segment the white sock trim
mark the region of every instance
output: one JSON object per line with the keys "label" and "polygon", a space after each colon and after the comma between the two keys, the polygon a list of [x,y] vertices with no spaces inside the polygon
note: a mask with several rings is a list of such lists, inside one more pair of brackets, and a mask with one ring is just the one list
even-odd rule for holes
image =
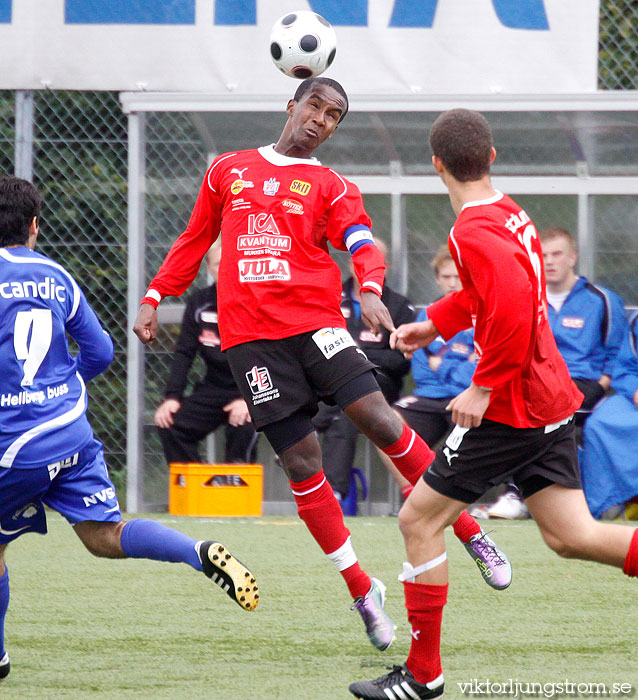
{"label": "white sock trim", "polygon": [[316,486],[305,491],[295,491],[291,486],[291,490],[294,496],[301,496],[309,494],[321,488],[326,481],[326,480],[325,476],[324,478],[320,483],[320,484]]}
{"label": "white sock trim", "polygon": [[411,449],[415,441],[416,435],[415,431],[412,428],[411,433],[411,439],[407,449],[403,452],[397,454],[387,455],[392,459],[394,459],[399,458],[406,455]]}
{"label": "white sock trim", "polygon": [[201,563],[203,563],[202,560],[201,545],[202,545],[204,541],[200,540],[194,543],[194,550],[195,550],[199,558]]}
{"label": "white sock trim", "polygon": [[343,571],[356,563],[358,560],[351,543],[351,538],[349,535],[343,545],[333,552],[326,555],[335,565],[339,571]]}
{"label": "white sock trim", "polygon": [[447,554],[445,550],[441,555],[421,565],[414,567],[408,562],[403,562],[403,572],[398,577],[398,581],[403,582],[415,582],[415,577],[440,565],[447,559]]}
{"label": "white sock trim", "polygon": [[433,689],[438,687],[442,684],[444,683],[444,678],[443,673],[436,678],[430,682],[426,683],[426,685],[429,689]]}

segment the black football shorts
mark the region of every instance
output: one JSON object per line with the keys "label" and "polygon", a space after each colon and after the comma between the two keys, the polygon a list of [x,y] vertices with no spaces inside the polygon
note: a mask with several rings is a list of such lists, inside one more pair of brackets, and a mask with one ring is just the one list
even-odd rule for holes
{"label": "black football shorts", "polygon": [[332,398],[338,390],[353,379],[376,368],[356,345],[348,331],[341,328],[324,328],[283,339],[273,340],[258,340],[231,347],[226,352],[233,375],[240,391],[247,404],[254,425],[259,430],[265,426],[299,412],[312,416],[316,413],[318,401],[333,403]]}
{"label": "black football shorts", "polygon": [[423,476],[427,484],[436,491],[451,498],[467,503],[472,503],[490,488],[501,483],[515,483],[524,499],[554,483],[571,488],[581,488],[575,438],[574,421],[571,417],[562,422],[542,428],[516,428],[500,423],[484,419],[479,427],[467,429],[456,426],[438,449],[435,459]]}
{"label": "black football shorts", "polygon": [[393,404],[393,408],[399,412],[405,422],[432,448],[452,429],[451,411],[445,409],[453,397],[439,398],[433,399],[415,395],[410,395],[401,398]]}

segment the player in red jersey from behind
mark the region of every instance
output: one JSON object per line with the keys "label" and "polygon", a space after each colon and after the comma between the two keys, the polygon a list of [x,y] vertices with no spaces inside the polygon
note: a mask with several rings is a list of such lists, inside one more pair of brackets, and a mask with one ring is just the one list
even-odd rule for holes
{"label": "player in red jersey from behind", "polygon": [[[386,402],[374,378],[373,367],[348,334],[341,310],[341,272],[328,253],[328,245],[350,252],[361,289],[361,317],[376,334],[382,326],[393,330],[391,318],[380,298],[384,280],[384,259],[374,242],[359,189],[311,156],[314,150],[333,134],[348,110],[348,98],[340,84],[326,77],[303,81],[286,108],[288,119],[277,144],[217,156],[206,174],[188,225],[171,249],[145,295],[133,330],[144,343],[154,340],[157,327],[156,307],[164,296],[182,294],[194,280],[204,255],[221,231],[222,251],[218,282],[218,323],[222,344],[238,387],[247,402],[255,428],[265,433],[286,471],[299,513],[316,541],[342,574],[373,645],[383,651],[394,640],[394,625],[384,610],[384,585],[360,568],[337,500],[323,473],[320,446],[312,422],[319,399],[339,405],[360,430],[389,455],[408,480],[415,484],[430,463],[434,452],[410,429],[403,426]],[[454,524],[458,535],[466,540],[481,534],[478,524],[467,514]],[[494,545],[489,553],[482,549],[482,566],[509,568],[509,563]]]}
{"label": "player in red jersey from behind", "polygon": [[375,680],[352,683],[349,690],[358,698],[365,700],[427,699],[442,696],[444,687],[440,655],[441,616],[447,598],[448,580],[444,530],[468,504],[493,485],[511,480],[518,486],[546,543],[561,556],[589,560],[620,567],[630,576],[638,576],[638,530],[619,525],[599,523],[592,518],[580,486],[572,417],[584,398],[570,378],[549,327],[542,254],[537,232],[528,215],[510,198],[492,188],[489,172],[495,155],[489,123],[479,113],[458,108],[441,114],[429,134],[433,165],[447,187],[457,219],[448,240],[463,288],[428,307],[428,321],[399,326],[391,335],[391,344],[409,355],[438,336],[448,339],[463,329],[475,325],[475,345],[479,358],[471,385],[449,403],[456,426],[398,514],[408,559],[401,574],[412,638],[407,662]]}

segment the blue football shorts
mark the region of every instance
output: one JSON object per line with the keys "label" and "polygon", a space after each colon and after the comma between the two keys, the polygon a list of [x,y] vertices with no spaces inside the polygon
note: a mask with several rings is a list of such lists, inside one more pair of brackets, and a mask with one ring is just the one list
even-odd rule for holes
{"label": "blue football shorts", "polygon": [[73,525],[84,521],[119,522],[122,518],[114,486],[108,475],[102,444],[94,438],[78,452],[62,460],[40,467],[25,469],[15,468],[0,468],[0,544],[5,544],[28,532],[47,533],[45,505],[55,510],[65,517]]}

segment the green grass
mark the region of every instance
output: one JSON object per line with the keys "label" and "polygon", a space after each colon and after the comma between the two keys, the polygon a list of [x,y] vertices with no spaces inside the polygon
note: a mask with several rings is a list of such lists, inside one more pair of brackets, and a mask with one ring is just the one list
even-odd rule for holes
{"label": "green grass", "polygon": [[[135,560],[100,560],[89,556],[63,519],[50,513],[48,536],[26,535],[10,546],[5,556],[10,569],[12,597],[6,624],[7,647],[12,657],[12,674],[0,686],[0,699],[115,699],[318,700],[352,697],[346,689],[351,681],[379,676],[387,665],[405,660],[410,640],[401,587],[396,578],[403,560],[403,547],[395,518],[349,518],[347,523],[363,566],[388,584],[388,608],[398,625],[397,641],[385,654],[370,647],[358,614],[350,611],[346,586],[297,518],[213,519],[157,517],[161,521],[196,538],[218,538],[258,574],[262,598],[256,612],[243,611],[214,586],[186,566]],[[450,535],[448,543],[451,577],[449,598],[444,617],[443,659],[447,699],[464,698],[457,684],[475,679],[506,683],[510,678],[526,682],[631,683],[637,694],[638,582],[609,567],[560,559],[544,546],[532,521],[494,523],[492,536],[506,549],[514,565],[514,580],[510,589],[501,593],[489,589],[459,543]]]}

